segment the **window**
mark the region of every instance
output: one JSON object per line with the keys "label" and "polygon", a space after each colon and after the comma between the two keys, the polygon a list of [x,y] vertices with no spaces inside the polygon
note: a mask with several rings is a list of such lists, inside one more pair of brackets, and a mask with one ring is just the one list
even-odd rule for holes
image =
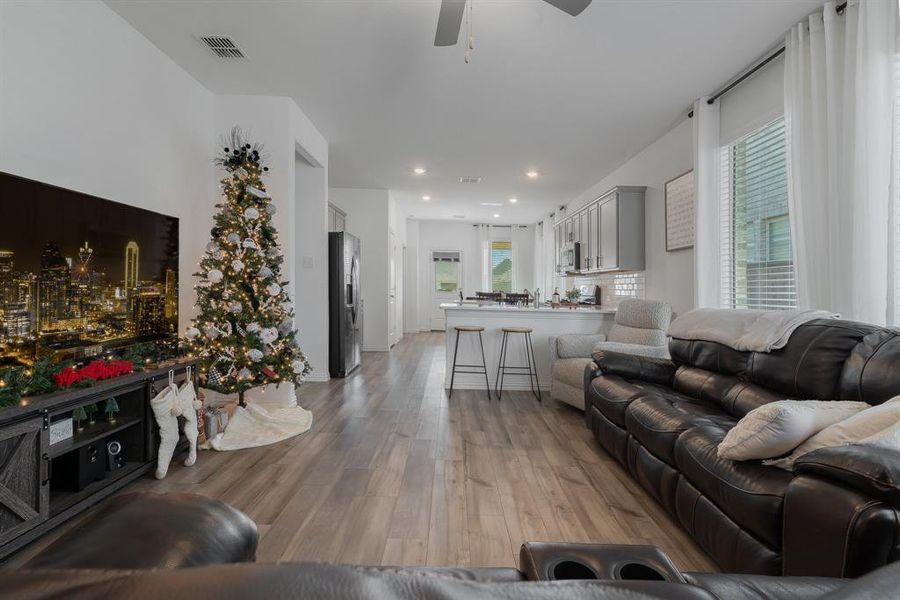
{"label": "window", "polygon": [[460,285],[460,252],[432,252],[434,271],[435,291],[446,293],[457,293]]}
{"label": "window", "polygon": [[796,308],[796,290],[788,209],[788,194],[785,127],[782,118],[723,148],[723,188],[721,209],[722,271],[722,305],[726,307],[768,310]]}
{"label": "window", "polygon": [[509,241],[492,241],[490,247],[491,285],[492,291],[499,292],[512,292],[512,243]]}

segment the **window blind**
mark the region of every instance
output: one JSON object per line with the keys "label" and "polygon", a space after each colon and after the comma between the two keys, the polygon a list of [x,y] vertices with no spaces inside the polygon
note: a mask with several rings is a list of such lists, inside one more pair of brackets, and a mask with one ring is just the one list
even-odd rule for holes
{"label": "window blind", "polygon": [[722,185],[720,214],[721,240],[720,262],[722,289],[722,307],[773,310],[795,308],[797,303],[788,207],[788,191],[784,118],[779,119],[722,148]]}
{"label": "window blind", "polygon": [[491,283],[492,291],[512,292],[512,243],[509,241],[491,241],[490,263],[491,269]]}

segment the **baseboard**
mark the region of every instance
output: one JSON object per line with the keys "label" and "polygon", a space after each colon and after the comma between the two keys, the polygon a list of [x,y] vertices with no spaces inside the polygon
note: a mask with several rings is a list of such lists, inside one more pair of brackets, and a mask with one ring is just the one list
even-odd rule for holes
{"label": "baseboard", "polygon": [[364,352],[390,352],[390,347],[372,346],[368,346],[364,345],[360,348]]}
{"label": "baseboard", "polygon": [[327,371],[322,371],[314,370],[305,377],[305,382],[326,382],[330,381],[330,373]]}
{"label": "baseboard", "polygon": [[[503,386],[503,391],[531,391],[531,388],[527,382],[521,383],[513,383],[505,382]],[[454,390],[462,389],[467,390],[484,390],[484,384],[461,382],[458,380],[454,382]],[[542,383],[538,388],[543,392],[549,392],[550,386]],[[449,391],[449,379],[444,384],[444,389]],[[491,390],[493,393],[493,382],[491,382]]]}

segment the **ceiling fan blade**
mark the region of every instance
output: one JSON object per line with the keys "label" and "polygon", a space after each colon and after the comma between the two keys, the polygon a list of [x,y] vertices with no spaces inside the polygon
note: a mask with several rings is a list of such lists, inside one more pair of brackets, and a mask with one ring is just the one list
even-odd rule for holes
{"label": "ceiling fan blade", "polygon": [[592,0],[546,0],[544,1],[572,16],[576,16],[589,6]]}
{"label": "ceiling fan blade", "polygon": [[437,26],[434,44],[436,46],[452,46],[457,43],[466,4],[466,0],[442,0]]}

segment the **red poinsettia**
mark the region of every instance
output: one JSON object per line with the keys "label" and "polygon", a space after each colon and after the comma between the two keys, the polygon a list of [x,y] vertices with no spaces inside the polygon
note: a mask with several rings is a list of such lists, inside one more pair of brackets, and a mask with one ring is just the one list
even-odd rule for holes
{"label": "red poinsettia", "polygon": [[87,379],[96,381],[108,379],[133,372],[133,362],[125,360],[96,360],[79,369],[70,367],[62,370],[54,376],[55,383],[59,387],[69,387]]}

